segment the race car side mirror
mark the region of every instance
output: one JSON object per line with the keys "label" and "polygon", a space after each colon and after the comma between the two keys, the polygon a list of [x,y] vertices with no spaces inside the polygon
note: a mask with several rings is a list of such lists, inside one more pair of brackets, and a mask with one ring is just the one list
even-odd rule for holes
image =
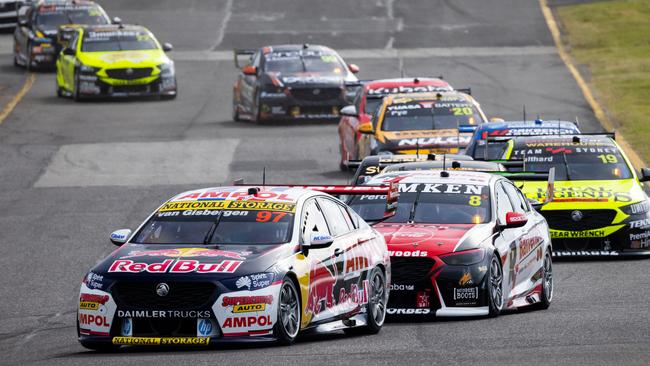
{"label": "race car side mirror", "polygon": [[516,228],[524,226],[527,223],[528,219],[525,214],[513,212],[507,212],[506,215],[505,220],[506,222],[504,226],[503,224],[503,228]]}
{"label": "race car side mirror", "polygon": [[73,56],[75,55],[75,50],[71,48],[64,48],[62,52],[64,55]]}
{"label": "race car side mirror", "polygon": [[122,24],[122,19],[118,17],[113,17],[112,19],[112,23],[115,24]]}
{"label": "race car side mirror", "polygon": [[242,68],[242,73],[245,75],[250,75],[254,76],[257,75],[257,67],[252,65],[247,65]]}
{"label": "race car side mirror", "polygon": [[642,168],[641,171],[641,175],[639,180],[642,182],[649,181],[650,181],[650,168]]}
{"label": "race car side mirror", "polygon": [[503,118],[493,117],[488,120],[491,122],[504,122],[504,119]]}
{"label": "race car side mirror", "polygon": [[173,50],[173,47],[171,43],[169,43],[165,42],[164,44],[163,42],[162,48],[164,52],[169,52]]}
{"label": "race car side mirror", "polygon": [[308,243],[303,244],[303,248],[311,249],[315,249],[326,248],[332,245],[334,240],[332,236],[327,234],[321,234],[315,232],[310,235],[310,239]]}
{"label": "race car side mirror", "polygon": [[372,134],[375,132],[371,123],[364,123],[359,126],[359,132],[362,134]]}
{"label": "race car side mirror", "polygon": [[340,110],[340,114],[344,116],[356,117],[358,116],[356,108],[354,105],[349,105],[344,107]]}
{"label": "race car side mirror", "polygon": [[542,204],[542,203],[537,200],[529,198],[527,198],[527,200],[529,204],[534,210],[539,211],[543,205]]}
{"label": "race car side mirror", "polygon": [[28,26],[29,24],[29,20],[27,18],[23,17],[22,17],[18,19],[18,25],[21,26]]}
{"label": "race car side mirror", "polygon": [[129,229],[122,229],[114,231],[110,235],[110,241],[115,245],[120,246],[127,242],[132,233],[133,232]]}
{"label": "race car side mirror", "polygon": [[355,74],[359,72],[360,70],[359,66],[358,66],[355,64],[348,64],[348,67],[351,72]]}

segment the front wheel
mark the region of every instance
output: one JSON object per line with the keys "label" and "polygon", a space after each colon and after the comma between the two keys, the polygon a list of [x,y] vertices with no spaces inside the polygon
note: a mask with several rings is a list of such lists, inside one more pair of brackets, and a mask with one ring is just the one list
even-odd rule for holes
{"label": "front wheel", "polygon": [[79,89],[79,83],[80,85],[79,78],[79,74],[77,70],[75,70],[74,73],[74,81],[73,90],[74,88],[72,95],[73,93],[73,100],[78,102],[79,101],[81,100]]}
{"label": "front wheel", "polygon": [[542,291],[540,295],[540,302],[535,305],[539,309],[547,309],[550,305],[552,300],[553,294],[553,285],[552,262],[551,253],[547,252],[544,259],[543,270],[543,276]]}
{"label": "front wheel", "polygon": [[31,72],[34,68],[32,64],[32,46],[30,42],[27,42],[27,49],[25,55],[26,59],[25,62],[25,66],[26,70]]}
{"label": "front wheel", "polygon": [[503,307],[504,302],[503,293],[503,273],[501,264],[498,255],[493,254],[490,264],[487,278],[488,282],[487,286],[488,292],[489,316],[492,317],[498,316]]}
{"label": "front wheel", "polygon": [[281,287],[279,299],[277,319],[274,329],[274,334],[279,344],[284,345],[291,345],[295,340],[299,332],[301,316],[299,296],[294,283],[289,278],[285,278]]}

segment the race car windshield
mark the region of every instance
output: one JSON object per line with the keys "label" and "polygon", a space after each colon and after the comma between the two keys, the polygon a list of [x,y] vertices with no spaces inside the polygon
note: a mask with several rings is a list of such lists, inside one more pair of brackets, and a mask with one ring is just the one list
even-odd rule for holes
{"label": "race car windshield", "polygon": [[[396,214],[382,222],[405,223],[458,224],[475,224],[488,222],[490,218],[490,203],[487,186],[482,186],[455,184],[406,184],[400,187],[400,194]],[[349,202],[349,206],[354,210],[365,220],[369,222],[377,222],[383,219],[386,208],[386,195],[363,195],[355,197]],[[435,190],[439,193],[431,193]],[[417,186],[417,190],[412,187]]]}
{"label": "race car windshield", "polygon": [[89,31],[84,37],[82,47],[82,51],[87,52],[105,52],[116,51],[139,50],[151,50],[159,48],[151,36],[143,32],[95,32]]}
{"label": "race car windshield", "polygon": [[345,69],[336,56],[331,54],[319,55],[303,55],[293,54],[285,57],[275,56],[268,56],[265,65],[265,71],[278,72],[287,74],[305,72],[315,72],[323,74],[343,74]]}
{"label": "race car windshield", "polygon": [[434,103],[430,102],[418,102],[389,105],[386,109],[382,126],[383,131],[435,130],[438,129],[454,129],[461,125],[473,125],[482,120],[478,114],[470,104],[458,103]]}
{"label": "race car windshield", "polygon": [[633,176],[626,162],[618,150],[612,147],[580,147],[568,146],[566,147],[547,147],[519,150],[513,151],[512,158],[525,160],[525,171],[548,171],[551,167],[555,167],[555,180],[610,180],[629,179]]}
{"label": "race car windshield", "polygon": [[143,227],[137,234],[134,242],[145,244],[240,244],[244,245],[259,244],[279,244],[289,242],[291,236],[294,214],[285,212],[234,210],[229,211],[209,210],[187,210],[183,211],[160,212],[155,214]]}
{"label": "race car windshield", "polygon": [[106,18],[101,10],[95,8],[77,9],[43,12],[38,13],[35,20],[36,24],[42,28],[50,30],[56,30],[60,25],[69,24],[76,24],[99,25],[108,24],[108,19]]}

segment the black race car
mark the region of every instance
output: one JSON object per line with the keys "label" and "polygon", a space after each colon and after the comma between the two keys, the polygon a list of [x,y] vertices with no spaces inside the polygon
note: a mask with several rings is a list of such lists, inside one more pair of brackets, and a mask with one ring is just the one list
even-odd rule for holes
{"label": "black race car", "polygon": [[57,41],[58,29],[60,25],[75,24],[100,25],[112,23],[103,8],[92,1],[74,0],[59,0],[43,2],[31,3],[20,9],[18,16],[18,24],[14,33],[14,66],[23,66],[30,70],[36,68],[54,68],[57,56],[61,49]]}
{"label": "black race car", "polygon": [[[235,65],[241,69],[233,88],[233,119],[237,121],[246,119],[255,122],[274,120],[338,120],[341,108],[349,104],[360,85],[355,75],[360,70],[356,65],[345,63],[338,53],[328,47],[303,44],[305,45],[284,45],[263,47],[257,50],[249,50],[235,49]],[[249,56],[249,61],[242,67],[239,62],[240,56]]]}

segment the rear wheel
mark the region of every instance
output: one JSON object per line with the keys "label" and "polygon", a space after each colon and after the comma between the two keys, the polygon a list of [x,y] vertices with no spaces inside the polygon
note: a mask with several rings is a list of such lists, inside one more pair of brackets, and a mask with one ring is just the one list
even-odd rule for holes
{"label": "rear wheel", "polygon": [[370,274],[368,301],[366,308],[366,325],[361,327],[343,329],[346,334],[377,334],[381,329],[385,320],[387,308],[386,307],[387,301],[386,280],[383,271],[379,268],[374,268]]}
{"label": "rear wheel", "polygon": [[552,300],[553,294],[553,283],[552,264],[552,260],[551,253],[547,252],[544,259],[543,270],[543,278],[542,289],[540,302],[536,304],[536,307],[540,309],[547,309],[550,305]]}
{"label": "rear wheel", "polygon": [[277,339],[279,344],[286,345],[290,345],[295,341],[300,329],[300,306],[299,295],[293,282],[289,278],[285,278],[281,287],[279,299],[277,321],[274,328],[274,334]]}
{"label": "rear wheel", "polygon": [[499,258],[496,254],[493,253],[489,268],[487,290],[488,288],[488,294],[489,316],[494,317],[500,314],[503,307],[504,302],[502,282],[503,284],[503,274],[501,264]]}
{"label": "rear wheel", "polygon": [[253,123],[258,124],[262,124],[263,121],[260,118],[260,108],[259,104],[260,100],[260,94],[259,92],[255,94],[255,98],[253,102],[252,118],[251,116],[251,118]]}

